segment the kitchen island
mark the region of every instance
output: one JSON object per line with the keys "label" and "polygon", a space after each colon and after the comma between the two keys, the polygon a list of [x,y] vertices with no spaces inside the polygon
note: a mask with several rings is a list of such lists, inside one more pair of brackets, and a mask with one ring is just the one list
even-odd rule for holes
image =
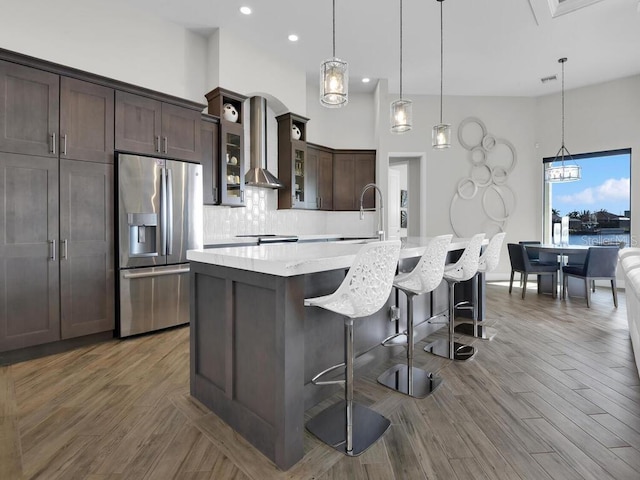
{"label": "kitchen island", "polygon": [[[325,295],[337,290],[362,243],[348,242],[296,243],[189,250],[191,291],[190,393],[214,412],[282,469],[288,469],[303,457],[304,411],[336,391],[336,386],[315,386],[309,381],[317,372],[343,361],[343,319],[334,313],[318,308],[304,307],[303,298]],[[390,307],[398,304],[404,310],[404,298],[399,303],[395,289],[384,307],[377,313],[356,323],[355,333],[356,369],[371,368],[400,350],[380,347],[380,341],[398,329],[403,329],[404,312],[399,322],[390,322]],[[442,284],[433,296],[426,295],[415,304],[416,320],[446,310],[447,286]],[[400,269],[412,269],[429,241],[424,238],[410,238],[403,241]],[[452,261],[468,243],[466,239],[454,239],[450,247]],[[484,290],[480,280],[482,300]],[[479,319],[483,315],[483,301]],[[436,329],[443,325],[428,327]]]}

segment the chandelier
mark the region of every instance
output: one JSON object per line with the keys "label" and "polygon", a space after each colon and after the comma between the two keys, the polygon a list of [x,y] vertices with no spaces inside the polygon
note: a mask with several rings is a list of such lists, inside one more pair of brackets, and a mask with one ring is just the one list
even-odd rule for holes
{"label": "chandelier", "polygon": [[[564,125],[565,121],[564,108],[564,64],[568,59],[564,57],[557,60],[562,66],[562,88],[561,92],[562,104],[562,123],[561,146],[553,160],[548,165],[545,169],[545,181],[549,183],[563,183],[576,181],[581,179],[581,167],[576,164],[570,153],[565,146],[564,135]],[[574,162],[574,164],[570,165],[565,165],[565,157]],[[560,165],[554,166],[552,165],[557,162],[560,162]]]}

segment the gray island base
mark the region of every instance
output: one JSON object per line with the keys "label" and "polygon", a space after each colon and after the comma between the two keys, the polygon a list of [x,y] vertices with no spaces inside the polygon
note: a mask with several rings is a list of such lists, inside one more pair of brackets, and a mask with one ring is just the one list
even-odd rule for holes
{"label": "gray island base", "polygon": [[[304,412],[337,391],[338,386],[314,386],[310,380],[315,374],[344,360],[343,318],[326,310],[303,306],[304,298],[330,294],[338,287],[361,245],[347,242],[282,244],[197,250],[189,251],[191,291],[190,394],[205,405],[270,459],[282,470],[287,470],[303,457]],[[382,339],[404,327],[406,315],[404,298],[393,289],[386,305],[378,313],[355,323],[356,372],[373,368],[400,351],[399,347],[386,348],[379,345]],[[425,295],[416,302],[415,319],[426,318],[447,309],[447,287],[444,283],[431,295]],[[410,238],[404,241],[399,269],[408,270],[414,267],[429,239]],[[466,239],[454,239],[449,252],[453,261],[466,244]],[[397,304],[401,310],[401,322],[390,322],[390,308]],[[434,324],[425,336],[443,326]],[[461,289],[461,297],[470,298],[470,293]],[[480,321],[483,317],[484,302],[481,303]],[[485,295],[481,278],[481,301]]]}

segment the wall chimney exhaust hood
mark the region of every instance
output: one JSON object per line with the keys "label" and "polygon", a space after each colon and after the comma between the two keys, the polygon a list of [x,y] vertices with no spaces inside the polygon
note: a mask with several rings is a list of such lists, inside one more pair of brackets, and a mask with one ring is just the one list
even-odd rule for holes
{"label": "wall chimney exhaust hood", "polygon": [[265,98],[256,96],[250,98],[250,168],[245,177],[245,181],[246,185],[266,188],[279,189],[284,188],[284,184],[267,170],[267,103]]}

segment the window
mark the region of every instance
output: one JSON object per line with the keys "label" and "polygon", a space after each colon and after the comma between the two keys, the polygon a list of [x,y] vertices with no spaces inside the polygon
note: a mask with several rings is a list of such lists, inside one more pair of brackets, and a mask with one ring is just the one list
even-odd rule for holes
{"label": "window", "polygon": [[[618,244],[622,246],[631,246],[630,229],[630,179],[631,149],[573,155],[573,162],[565,157],[565,165],[574,163],[580,166],[582,171],[582,178],[578,181],[563,183],[545,183],[545,210],[544,235],[545,241],[558,243],[559,239],[553,239],[554,224],[561,222],[561,218],[565,216],[569,218],[569,244],[592,245]],[[545,167],[560,165],[552,158],[544,158]]]}

